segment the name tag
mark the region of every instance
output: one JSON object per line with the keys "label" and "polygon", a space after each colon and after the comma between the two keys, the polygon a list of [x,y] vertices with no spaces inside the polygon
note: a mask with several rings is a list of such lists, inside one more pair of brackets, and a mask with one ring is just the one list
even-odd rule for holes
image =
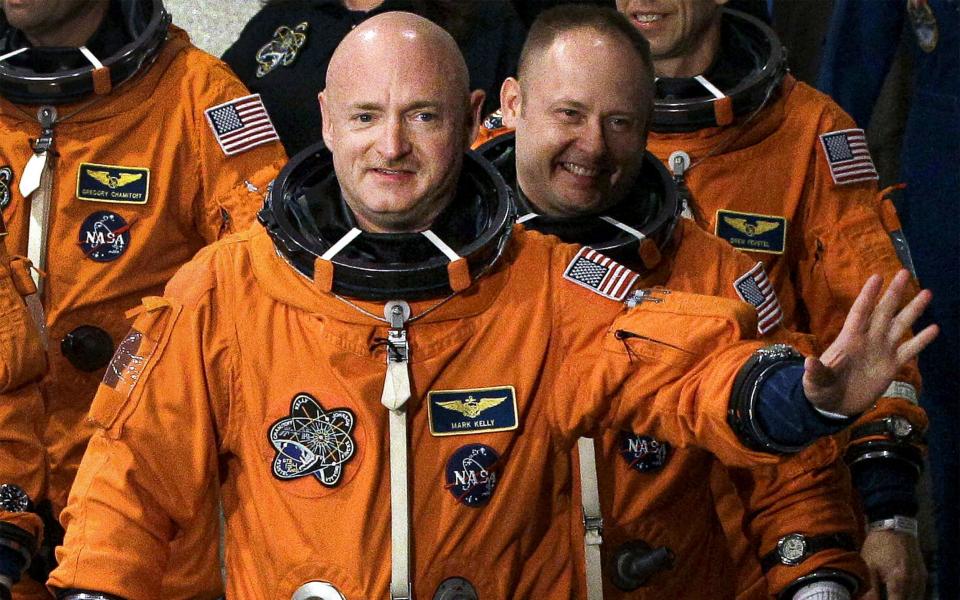
{"label": "name tag", "polygon": [[148,197],[150,169],[145,168],[117,166],[88,163],[81,163],[78,170],[76,195],[78,199],[87,201],[129,204],[146,204]]}
{"label": "name tag", "polygon": [[435,436],[463,435],[515,430],[518,426],[518,412],[514,388],[510,386],[457,390],[435,390],[428,393],[428,414],[431,434]]}
{"label": "name tag", "polygon": [[727,241],[737,249],[775,254],[783,254],[785,250],[787,219],[781,216],[746,213],[723,210],[718,210],[716,220],[715,235]]}

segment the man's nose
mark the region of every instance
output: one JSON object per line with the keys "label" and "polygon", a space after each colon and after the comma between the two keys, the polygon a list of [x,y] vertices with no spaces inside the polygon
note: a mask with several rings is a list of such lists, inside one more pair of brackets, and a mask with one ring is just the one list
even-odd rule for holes
{"label": "man's nose", "polygon": [[607,147],[605,134],[602,122],[595,120],[588,120],[581,129],[577,145],[579,149],[595,159],[606,155]]}
{"label": "man's nose", "polygon": [[389,160],[396,160],[406,155],[410,150],[410,145],[406,130],[401,118],[391,118],[386,121],[378,139],[376,149],[383,158]]}

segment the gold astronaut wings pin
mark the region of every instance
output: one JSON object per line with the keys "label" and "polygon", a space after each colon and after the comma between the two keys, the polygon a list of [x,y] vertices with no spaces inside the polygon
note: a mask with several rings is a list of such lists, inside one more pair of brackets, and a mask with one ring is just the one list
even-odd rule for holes
{"label": "gold astronaut wings pin", "polygon": [[515,391],[512,386],[451,390],[433,390],[428,393],[428,416],[431,434],[438,437],[447,436],[497,432],[515,430],[518,426],[518,414]]}
{"label": "gold astronaut wings pin", "polygon": [[77,175],[76,198],[86,201],[125,204],[146,204],[149,196],[150,169],[143,167],[134,167],[89,163],[81,163],[78,169]]}
{"label": "gold astronaut wings pin", "polygon": [[499,405],[507,399],[507,396],[496,398],[482,398],[478,400],[471,395],[465,400],[454,400],[442,402],[437,402],[438,406],[457,412],[469,418],[475,418],[488,409]]}

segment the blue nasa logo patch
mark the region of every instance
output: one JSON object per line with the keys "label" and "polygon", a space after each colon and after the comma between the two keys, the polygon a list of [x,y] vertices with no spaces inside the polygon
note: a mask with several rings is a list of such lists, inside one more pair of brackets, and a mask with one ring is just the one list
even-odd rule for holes
{"label": "blue nasa logo patch", "polygon": [[718,210],[716,216],[715,235],[727,241],[736,248],[742,250],[774,254],[783,254],[785,250],[787,219],[781,216],[747,213],[724,210]]}
{"label": "blue nasa logo patch", "polygon": [[672,448],[668,442],[655,439],[649,436],[638,435],[630,432],[621,432],[618,441],[618,450],[621,456],[626,462],[628,467],[642,473],[653,472],[661,469],[667,462]]}
{"label": "blue nasa logo patch", "polygon": [[110,262],[116,260],[126,252],[131,240],[130,229],[137,219],[132,219],[129,223],[118,214],[107,211],[99,211],[91,214],[82,223],[79,234],[79,244],[85,257],[98,262]]}
{"label": "blue nasa logo patch", "polygon": [[432,435],[438,436],[464,435],[515,430],[518,426],[518,414],[514,387],[510,386],[457,390],[438,390],[428,392],[428,416]]}
{"label": "blue nasa logo patch", "polygon": [[291,403],[290,416],[282,418],[272,424],[268,433],[268,439],[276,451],[272,466],[273,475],[282,481],[313,475],[323,486],[334,487],[340,482],[345,464],[355,455],[356,445],[352,433],[355,423],[353,412],[346,408],[326,409],[307,393],[300,393],[295,396]]}
{"label": "blue nasa logo patch", "polygon": [[446,469],[446,481],[445,488],[451,492],[457,502],[473,508],[478,508],[486,505],[492,496],[496,487],[499,467],[499,456],[493,448],[482,444],[470,444],[457,449],[447,462]]}

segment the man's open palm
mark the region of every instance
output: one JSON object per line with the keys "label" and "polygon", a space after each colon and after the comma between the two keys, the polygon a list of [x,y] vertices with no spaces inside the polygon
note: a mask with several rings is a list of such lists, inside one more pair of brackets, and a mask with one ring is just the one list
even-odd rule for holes
{"label": "man's open palm", "polygon": [[910,275],[906,270],[901,270],[894,278],[879,300],[882,281],[876,274],[868,279],[850,310],[839,335],[818,359],[809,356],[806,360],[803,380],[804,392],[811,403],[822,410],[848,415],[858,414],[868,410],[887,388],[900,368],[918,355],[921,350],[931,343],[939,331],[937,325],[930,325],[909,340],[903,341],[912,326],[930,302],[932,295],[928,290],[923,290],[910,300],[903,309],[898,311],[907,294],[906,290]]}

